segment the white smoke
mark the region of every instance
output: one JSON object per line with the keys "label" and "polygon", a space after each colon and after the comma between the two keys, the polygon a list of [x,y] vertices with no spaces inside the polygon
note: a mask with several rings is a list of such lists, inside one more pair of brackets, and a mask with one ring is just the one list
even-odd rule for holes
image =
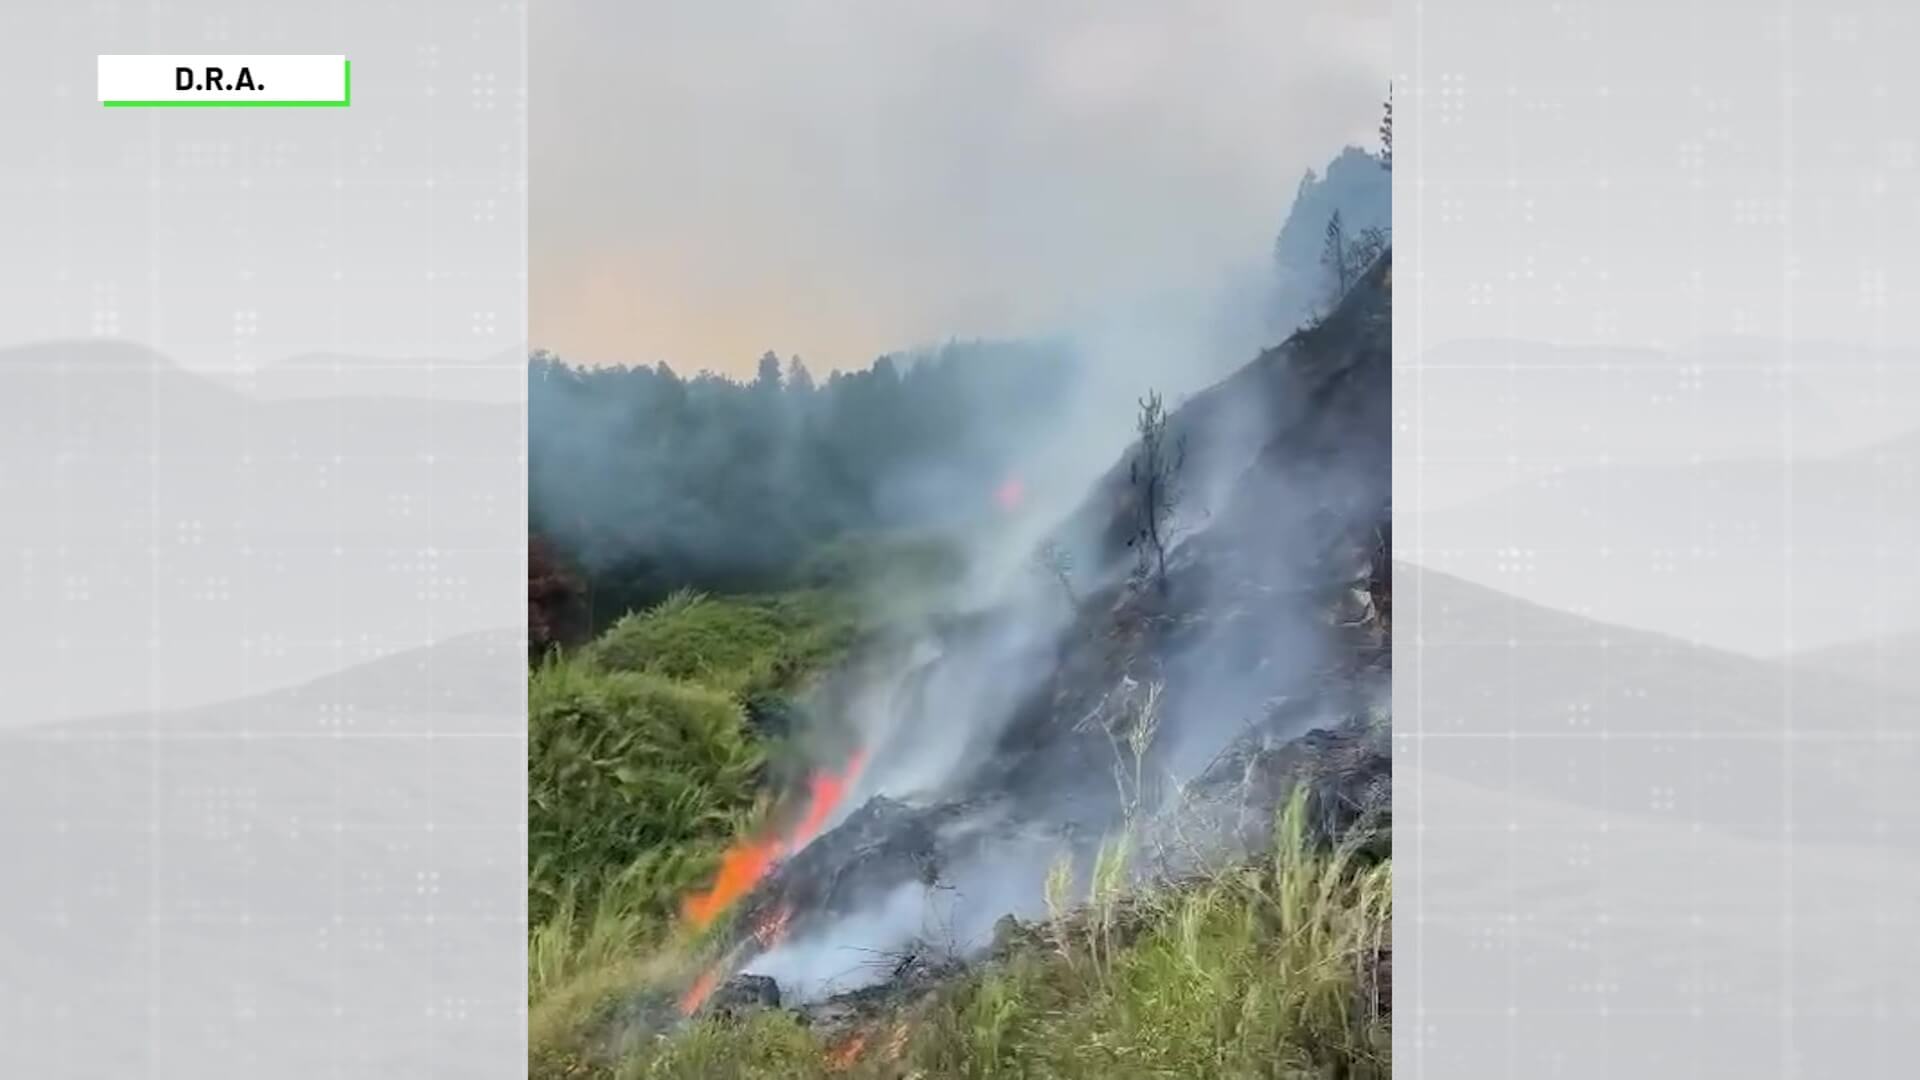
{"label": "white smoke", "polygon": [[791,1006],[885,982],[917,965],[932,966],[973,957],[991,944],[995,928],[1004,915],[1033,920],[1045,912],[1043,885],[1049,871],[1064,854],[1057,845],[1036,840],[998,849],[990,860],[976,860],[951,869],[941,881],[903,883],[853,916],[834,921],[827,930],[782,942],[746,965],[744,973],[772,977],[780,986],[783,1004]]}

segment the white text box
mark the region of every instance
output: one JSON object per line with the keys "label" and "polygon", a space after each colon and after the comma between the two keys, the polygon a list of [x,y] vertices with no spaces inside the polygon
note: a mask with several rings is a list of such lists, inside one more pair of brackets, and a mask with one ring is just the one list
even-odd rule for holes
{"label": "white text box", "polygon": [[348,61],[344,55],[99,55],[98,60],[98,99],[105,105],[258,104],[346,105],[350,88]]}

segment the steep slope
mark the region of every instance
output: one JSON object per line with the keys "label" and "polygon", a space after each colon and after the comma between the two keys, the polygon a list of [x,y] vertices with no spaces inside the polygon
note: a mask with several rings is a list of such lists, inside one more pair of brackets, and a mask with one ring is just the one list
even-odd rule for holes
{"label": "steep slope", "polygon": [[1308,171],[1297,188],[1289,213],[1273,245],[1273,263],[1276,282],[1271,327],[1284,332],[1298,325],[1323,303],[1326,272],[1321,263],[1330,219],[1339,212],[1344,235],[1351,240],[1369,229],[1390,230],[1392,222],[1392,177],[1378,156],[1350,145],[1329,163],[1323,175]]}
{"label": "steep slope", "polygon": [[1005,722],[952,745],[956,766],[937,785],[869,798],[849,818],[776,867],[740,906],[727,952],[730,968],[777,974],[785,986],[822,977],[821,956],[836,949],[885,951],[916,930],[908,916],[943,895],[958,908],[946,930],[963,948],[978,945],[1001,914],[1032,912],[1047,866],[1064,851],[1086,863],[1104,838],[1130,822],[1142,838],[1185,838],[1176,852],[1160,844],[1140,873],[1176,873],[1264,842],[1279,805],[1301,782],[1309,782],[1321,835],[1386,812],[1390,584],[1387,569],[1391,259],[1384,256],[1326,321],[1291,338],[1169,415],[1169,431],[1187,443],[1186,486],[1164,584],[1142,568],[1126,542],[1140,511],[1126,460],[1115,465],[1058,534],[1084,556],[1084,590],[1057,631],[1012,633],[1034,616],[1026,603],[987,613],[952,635],[889,742],[873,748],[871,770],[885,775],[893,758],[923,754],[964,711],[936,711],[942,676],[971,666],[988,678],[954,678],[953,686],[991,685],[996,672],[1010,697]]}

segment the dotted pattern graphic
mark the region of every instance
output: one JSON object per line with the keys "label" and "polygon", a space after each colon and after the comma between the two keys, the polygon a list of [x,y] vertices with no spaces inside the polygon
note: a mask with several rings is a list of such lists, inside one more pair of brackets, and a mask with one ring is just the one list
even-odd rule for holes
{"label": "dotted pattern graphic", "polygon": [[[524,726],[525,4],[347,3],[249,9],[157,2],[11,6],[0,20],[14,78],[0,105],[12,148],[0,167],[0,496],[0,601],[10,615],[0,632],[0,867],[0,1075],[46,1077],[504,1077],[524,1074]],[[346,53],[354,63],[354,104],[333,110],[101,109],[92,82],[98,53]]]}
{"label": "dotted pattern graphic", "polygon": [[1396,1074],[1417,1078],[1897,1076],[1920,1001],[1919,735],[1911,722],[1920,694],[1920,572],[1903,555],[1920,536],[1920,321],[1896,300],[1920,285],[1920,183],[1908,128],[1920,81],[1903,56],[1920,29],[1920,12],[1895,3],[1422,2],[1396,6],[1396,600]]}

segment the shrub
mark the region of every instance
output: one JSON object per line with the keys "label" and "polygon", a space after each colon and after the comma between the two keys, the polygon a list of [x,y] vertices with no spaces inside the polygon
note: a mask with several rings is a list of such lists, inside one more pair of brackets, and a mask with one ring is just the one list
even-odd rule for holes
{"label": "shrub", "polygon": [[540,1075],[578,1076],[608,1005],[650,983],[684,976],[661,974],[681,962],[669,937],[680,899],[710,878],[723,847],[751,827],[779,740],[756,730],[748,717],[777,718],[793,708],[784,692],[850,645],[853,625],[848,606],[824,592],[719,600],[684,591],[644,612],[628,616],[594,643],[572,655],[551,654],[532,672],[529,685],[529,933],[528,964],[530,1069]]}
{"label": "shrub", "polygon": [[770,690],[791,688],[804,675],[832,661],[852,643],[853,623],[847,605],[830,594],[814,592],[781,594],[766,597],[717,599],[682,590],[651,609],[623,616],[584,652],[589,661],[610,671],[636,672],[694,681],[713,689],[744,697]]}
{"label": "shrub", "polygon": [[534,671],[529,684],[528,796],[530,920],[537,925],[553,914],[565,895],[574,905],[591,906],[602,891],[618,880],[626,898],[647,913],[668,916],[673,898],[711,870],[714,856],[752,810],[763,752],[747,731],[743,709],[731,695],[640,671],[604,671],[573,658],[550,658]]}

